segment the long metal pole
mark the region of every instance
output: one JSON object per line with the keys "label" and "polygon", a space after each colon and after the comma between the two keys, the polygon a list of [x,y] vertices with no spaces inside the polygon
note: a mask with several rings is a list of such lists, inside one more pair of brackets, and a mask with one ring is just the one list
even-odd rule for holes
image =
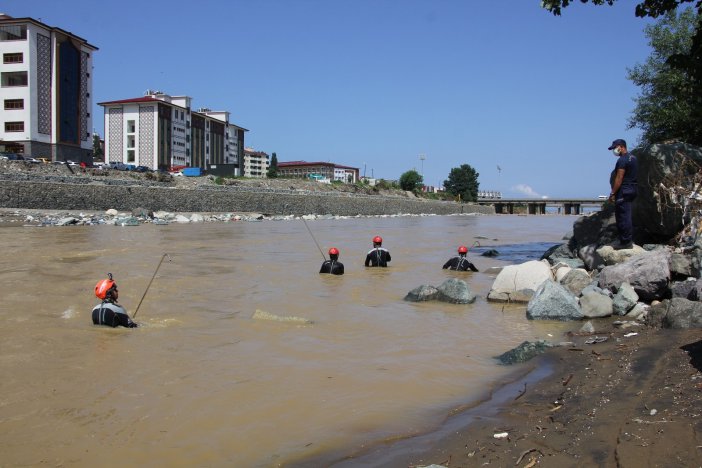
{"label": "long metal pole", "polygon": [[157,273],[160,268],[163,261],[168,255],[168,253],[164,253],[160,260],[160,261],[142,297],[137,307],[133,316],[135,318],[137,314],[139,309]]}
{"label": "long metal pole", "polygon": [[304,218],[301,218],[310,235],[318,248],[325,262],[327,260],[326,257],[323,252],[315,237],[307,224]]}

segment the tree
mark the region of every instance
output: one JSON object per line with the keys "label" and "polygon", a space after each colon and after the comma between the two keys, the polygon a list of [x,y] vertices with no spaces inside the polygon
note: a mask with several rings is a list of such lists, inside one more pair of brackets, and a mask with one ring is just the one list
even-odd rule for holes
{"label": "tree", "polygon": [[399,179],[399,183],[402,190],[413,191],[421,189],[423,185],[423,178],[415,169],[404,172]]}
{"label": "tree", "polygon": [[267,172],[267,177],[270,178],[277,178],[278,174],[278,163],[277,156],[275,152],[273,152],[271,158],[270,164],[268,169]]}
{"label": "tree", "polygon": [[[656,18],[661,15],[670,11],[674,10],[679,6],[685,3],[690,3],[696,1],[696,8],[702,8],[702,0],[644,0],[636,6],[635,13],[637,17],[651,17]],[[568,6],[573,0],[542,0],[541,6],[555,15],[561,15],[562,9]],[[601,5],[606,4],[612,6],[617,0],[580,0],[581,4],[590,2],[595,5]]]}
{"label": "tree", "polygon": [[93,158],[99,160],[103,159],[104,153],[102,147],[100,136],[96,133],[94,133],[93,136]]}
{"label": "tree", "polygon": [[628,71],[628,78],[641,89],[641,93],[635,100],[636,104],[629,122],[629,128],[637,127],[642,130],[641,143],[647,144],[674,138],[689,142],[699,141],[701,136],[699,126],[695,124],[694,111],[695,96],[691,95],[693,88],[690,77],[683,69],[672,67],[668,62],[669,58],[678,54],[685,54],[689,52],[699,16],[689,7],[678,14],[674,11],[666,13],[656,24],[646,26],[645,33],[653,50],[645,63],[636,65]]}
{"label": "tree", "polygon": [[477,194],[479,186],[478,179],[479,174],[469,164],[464,164],[457,168],[452,168],[447,180],[444,181],[444,187],[447,192],[455,196],[460,196],[461,201],[473,201],[477,200]]}

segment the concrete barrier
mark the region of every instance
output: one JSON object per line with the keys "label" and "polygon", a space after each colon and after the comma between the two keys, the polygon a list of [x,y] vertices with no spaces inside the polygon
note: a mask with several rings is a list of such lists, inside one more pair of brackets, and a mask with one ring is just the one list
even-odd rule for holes
{"label": "concrete barrier", "polygon": [[65,210],[84,210],[99,211],[113,208],[122,211],[144,208],[153,211],[161,210],[179,212],[255,212],[274,215],[298,215],[309,214],[350,216],[361,215],[386,215],[403,213],[414,214],[446,214],[469,213],[494,214],[494,207],[419,199],[320,193],[309,192],[302,194],[228,190],[226,186],[198,189],[181,189],[166,187],[86,184],[16,181],[0,181],[0,208],[13,208]]}

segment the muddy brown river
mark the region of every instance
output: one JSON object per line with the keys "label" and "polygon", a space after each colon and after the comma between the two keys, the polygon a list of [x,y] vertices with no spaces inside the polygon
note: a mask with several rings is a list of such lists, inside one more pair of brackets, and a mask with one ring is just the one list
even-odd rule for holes
{"label": "muddy brown river", "polygon": [[[347,270],[344,276],[318,275],[322,256],[301,220],[173,225],[0,228],[0,373],[0,466],[275,466],[292,464],[329,453],[350,454],[383,440],[432,431],[453,408],[476,401],[514,369],[498,366],[492,357],[529,339],[559,339],[567,324],[526,321],[525,307],[486,303],[485,298],[495,277],[482,273],[447,272],[440,268],[460,244],[471,245],[478,235],[483,246],[541,241],[558,242],[576,218],[563,216],[425,216],[306,221],[323,250],[335,245]],[[168,253],[135,318],[142,327],[132,330],[92,326],[90,310],[98,302],[93,293],[94,284],[111,272],[119,286],[121,303],[132,315],[164,253]],[[422,284],[438,285],[450,276],[465,279],[479,298],[473,305],[404,302],[405,293]],[[374,235],[382,235],[393,257],[389,269],[365,269],[362,264]],[[312,325],[252,319],[256,309],[281,316],[293,316],[312,320]],[[468,254],[480,271],[505,262]]]}

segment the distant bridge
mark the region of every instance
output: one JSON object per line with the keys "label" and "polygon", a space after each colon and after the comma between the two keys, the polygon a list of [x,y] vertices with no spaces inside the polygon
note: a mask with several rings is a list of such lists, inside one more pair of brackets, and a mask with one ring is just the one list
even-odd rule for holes
{"label": "distant bridge", "polygon": [[504,198],[497,199],[483,198],[478,198],[477,204],[482,205],[494,205],[496,214],[514,213],[514,207],[518,205],[527,205],[527,214],[546,214],[546,206],[556,206],[561,213],[568,215],[578,215],[582,213],[582,208],[586,206],[601,208],[608,199],[596,198],[592,199],[584,198],[543,199],[520,199],[512,198],[508,199]]}

